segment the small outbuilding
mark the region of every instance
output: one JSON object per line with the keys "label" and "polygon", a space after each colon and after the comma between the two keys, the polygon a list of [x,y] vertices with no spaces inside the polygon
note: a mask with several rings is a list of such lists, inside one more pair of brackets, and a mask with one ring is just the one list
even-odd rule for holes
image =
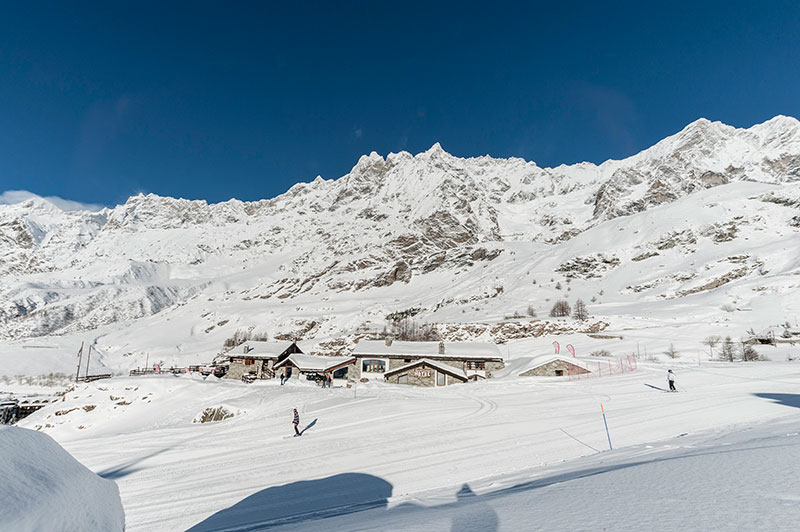
{"label": "small outbuilding", "polygon": [[561,357],[550,357],[536,362],[534,366],[518,375],[525,377],[534,376],[562,376],[586,374],[591,372],[577,363]]}
{"label": "small outbuilding", "polygon": [[229,368],[225,378],[240,379],[247,374],[259,379],[275,377],[274,366],[292,354],[303,354],[295,342],[255,341],[248,341],[242,343],[227,354]]}
{"label": "small outbuilding", "polygon": [[464,370],[455,367],[445,363],[439,362],[424,358],[386,372],[385,375],[385,380],[390,383],[414,385],[426,387],[445,386],[454,384],[467,382],[468,378]]}

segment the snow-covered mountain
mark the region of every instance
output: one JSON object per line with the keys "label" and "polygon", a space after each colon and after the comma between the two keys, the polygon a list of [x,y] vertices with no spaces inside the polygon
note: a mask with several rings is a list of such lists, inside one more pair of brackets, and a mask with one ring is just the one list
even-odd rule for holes
{"label": "snow-covered mountain", "polygon": [[769,305],[780,305],[798,284],[800,231],[800,121],[780,116],[745,130],[702,119],[636,155],[623,160],[544,168],[518,158],[455,158],[436,144],[426,152],[363,156],[348,174],[336,180],[317,179],[296,185],[278,197],[254,202],[232,200],[217,204],[147,195],[132,196],[125,204],[98,212],[66,212],[39,198],[0,207],[0,339],[10,343],[25,338],[82,334],[106,338],[105,348],[120,355],[140,352],[137,338],[158,333],[176,353],[217,349],[239,327],[256,327],[272,336],[327,337],[350,332],[366,322],[383,322],[387,313],[408,311],[421,320],[449,324],[498,321],[531,305],[544,317],[555,298],[586,299],[593,314],[613,323],[613,315],[635,315],[642,304],[684,306],[711,293],[706,308],[722,313],[721,304],[751,308],[760,295],[772,295]]}

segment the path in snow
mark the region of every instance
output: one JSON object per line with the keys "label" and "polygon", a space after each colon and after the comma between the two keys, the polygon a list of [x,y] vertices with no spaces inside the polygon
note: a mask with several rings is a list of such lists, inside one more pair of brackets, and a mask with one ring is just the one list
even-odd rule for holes
{"label": "path in snow", "polygon": [[[98,395],[128,393],[131,404],[102,413],[102,405],[91,412],[76,411],[59,419],[75,419],[49,432],[88,467],[118,483],[126,512],[128,532],[209,528],[215,513],[233,526],[240,517],[247,526],[264,521],[304,530],[331,525],[343,529],[450,530],[453,520],[471,512],[496,515],[499,529],[596,530],[595,519],[616,530],[647,528],[634,523],[645,510],[662,501],[649,524],[656,530],[671,530],[676,521],[692,515],[699,529],[712,520],[719,530],[748,529],[754,522],[742,500],[768,514],[773,531],[785,524],[776,508],[795,516],[797,485],[783,477],[795,475],[797,438],[764,432],[765,443],[753,446],[754,423],[799,413],[792,403],[800,384],[798,366],[786,363],[712,365],[678,370],[678,384],[689,392],[670,394],[647,388],[642,383],[664,384],[665,368],[643,364],[638,372],[609,378],[572,382],[560,379],[506,379],[434,390],[381,385],[359,387],[357,399],[348,389],[323,390],[300,383],[281,387],[275,383],[197,382],[187,378],[160,377],[108,380],[102,393],[90,385],[70,395],[60,409],[98,400]],[[222,404],[241,411],[235,418],[213,424],[191,424],[193,417],[204,408]],[[270,510],[264,500],[280,500],[297,491],[311,494],[308,505]],[[291,432],[291,407],[300,408],[302,426],[315,423],[302,438],[283,438]],[[594,453],[608,447],[599,403],[605,406],[615,452]],[[318,499],[319,486],[329,493],[350,493],[353,503]],[[25,421],[27,425],[41,424],[48,413],[44,410]],[[765,463],[763,480],[749,464],[756,459]],[[734,495],[738,487],[756,487],[759,494]],[[356,510],[355,514],[314,521],[318,517]],[[596,468],[604,474],[583,477],[579,472]],[[727,443],[736,453],[715,452]],[[485,531],[494,525],[473,520]],[[102,415],[108,415],[106,422],[91,423]],[[153,403],[140,404],[143,394]],[[362,495],[374,491],[377,498]]]}

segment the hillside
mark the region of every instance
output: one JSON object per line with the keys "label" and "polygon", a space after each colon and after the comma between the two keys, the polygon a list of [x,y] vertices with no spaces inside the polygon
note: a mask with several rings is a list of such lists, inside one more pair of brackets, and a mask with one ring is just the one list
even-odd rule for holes
{"label": "hillside", "polygon": [[[521,159],[455,158],[437,144],[424,153],[363,156],[343,178],[297,184],[279,197],[250,203],[233,200],[218,204],[146,195],[132,197],[124,204],[95,213],[64,211],[39,198],[0,207],[0,360],[3,373],[13,375],[71,371],[80,341],[93,342],[98,354],[95,362],[119,371],[142,364],[149,358],[176,365],[209,360],[236,331],[256,330],[272,337],[328,339],[353,335],[360,327],[385,327],[387,314],[406,311],[418,321],[439,323],[442,334],[452,339],[478,337],[500,341],[542,333],[655,328],[702,320],[712,333],[740,337],[749,327],[758,330],[796,319],[799,258],[792,250],[800,248],[800,122],[781,116],[744,130],[702,119],[627,160],[544,168]],[[545,321],[554,300],[584,298],[593,317],[588,323]],[[539,320],[505,320],[509,315],[525,315],[531,305]]]}

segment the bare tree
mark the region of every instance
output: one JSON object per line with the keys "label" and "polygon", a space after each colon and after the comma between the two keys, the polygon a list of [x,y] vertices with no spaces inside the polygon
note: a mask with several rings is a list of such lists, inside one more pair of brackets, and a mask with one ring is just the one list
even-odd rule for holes
{"label": "bare tree", "polygon": [[565,317],[570,315],[571,309],[570,305],[567,301],[562,299],[556,301],[551,309],[550,314],[551,317]]}
{"label": "bare tree", "polygon": [[589,318],[588,310],[584,301],[579,299],[575,302],[575,306],[572,314],[575,319],[583,321]]}
{"label": "bare tree", "polygon": [[741,347],[741,357],[742,361],[758,361],[760,358],[759,353],[750,345],[742,342]]}
{"label": "bare tree", "polygon": [[537,315],[535,308],[533,305],[529,305],[527,308],[527,313],[529,317],[535,318]]}
{"label": "bare tree", "polygon": [[710,355],[713,359],[713,350],[715,346],[721,342],[721,337],[717,335],[713,335],[705,338],[702,343],[710,348]]}
{"label": "bare tree", "polygon": [[403,341],[435,341],[440,339],[438,329],[432,324],[425,323],[421,325],[409,317],[405,317],[391,323],[391,334],[395,339]]}
{"label": "bare tree", "polygon": [[679,353],[674,346],[674,344],[670,343],[669,348],[663,353],[666,355],[670,358],[673,359],[677,358],[679,355]]}
{"label": "bare tree", "polygon": [[721,359],[726,361],[733,362],[734,360],[734,344],[730,336],[726,336],[726,337],[721,347]]}

